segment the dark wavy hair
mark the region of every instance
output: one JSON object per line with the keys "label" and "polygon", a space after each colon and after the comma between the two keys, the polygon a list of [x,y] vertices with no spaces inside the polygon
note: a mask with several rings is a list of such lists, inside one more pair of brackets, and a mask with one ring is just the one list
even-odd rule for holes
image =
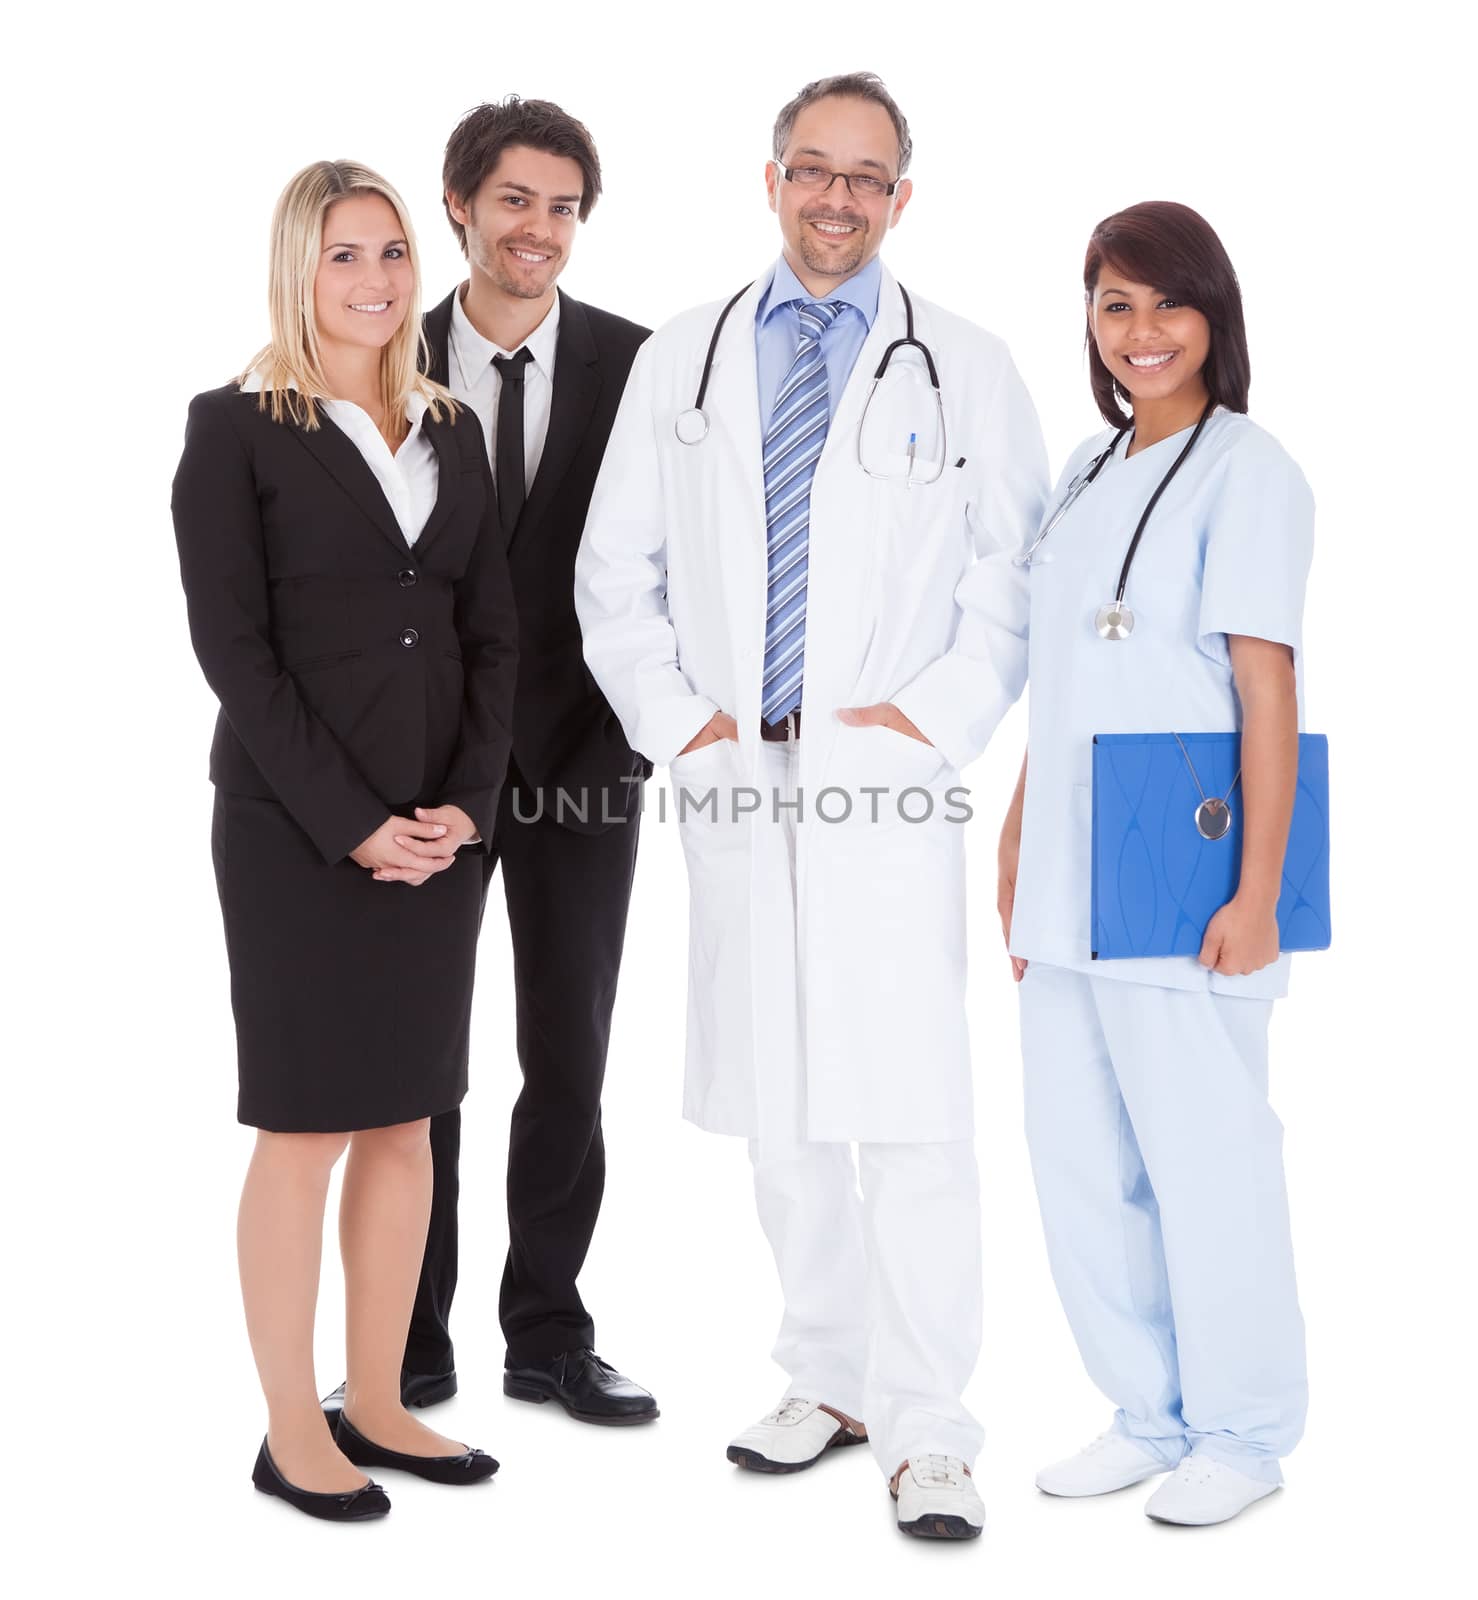
{"label": "dark wavy hair", "polygon": [[1123,427],[1131,421],[1119,403],[1132,404],[1132,397],[1111,374],[1099,354],[1092,333],[1091,301],[1106,267],[1200,311],[1210,324],[1210,346],[1202,376],[1212,402],[1229,410],[1247,412],[1250,368],[1240,287],[1229,256],[1214,230],[1197,212],[1177,202],[1142,202],[1103,219],[1092,232],[1084,264],[1085,296],[1090,305],[1086,334],[1091,388],[1099,410],[1110,426]]}
{"label": "dark wavy hair", "polygon": [[446,196],[453,195],[464,205],[471,200],[485,179],[495,170],[505,149],[522,146],[575,161],[582,173],[579,219],[586,220],[602,190],[600,161],[592,138],[586,127],[553,102],[510,95],[500,102],[483,103],[467,113],[453,130],[445,150],[443,172],[443,205],[465,256],[466,252],[466,228],[452,217]]}

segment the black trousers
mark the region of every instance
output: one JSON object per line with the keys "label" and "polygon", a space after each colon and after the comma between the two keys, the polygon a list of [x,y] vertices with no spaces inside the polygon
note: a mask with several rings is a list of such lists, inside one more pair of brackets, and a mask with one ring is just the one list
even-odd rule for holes
{"label": "black trousers", "polygon": [[[538,798],[511,767],[484,872],[485,892],[501,862],[514,960],[518,1057],[524,1083],[512,1114],[507,1177],[508,1252],[500,1291],[500,1317],[509,1365],[540,1361],[594,1341],[594,1328],[576,1287],[603,1199],[605,1165],[600,1100],[637,849],[640,812],[598,834],[577,833],[546,814],[534,821]],[[458,1270],[457,1212],[460,1109],[431,1119],[434,1191],[426,1251],[406,1348],[405,1368],[413,1373],[443,1374],[455,1366],[449,1323]]]}

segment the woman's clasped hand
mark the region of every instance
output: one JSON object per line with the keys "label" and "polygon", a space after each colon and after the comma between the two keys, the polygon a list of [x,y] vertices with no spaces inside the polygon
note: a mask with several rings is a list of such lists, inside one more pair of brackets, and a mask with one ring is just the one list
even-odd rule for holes
{"label": "woman's clasped hand", "polygon": [[351,860],[371,871],[375,881],[421,886],[434,874],[451,867],[461,846],[477,839],[477,829],[471,818],[456,804],[430,808],[415,807],[415,818],[391,815],[351,853]]}

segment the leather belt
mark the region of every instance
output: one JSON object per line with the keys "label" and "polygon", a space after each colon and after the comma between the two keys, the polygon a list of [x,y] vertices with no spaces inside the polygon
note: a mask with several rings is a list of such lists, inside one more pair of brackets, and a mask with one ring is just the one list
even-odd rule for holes
{"label": "leather belt", "polygon": [[779,723],[771,724],[761,720],[760,727],[760,736],[763,741],[785,743],[790,741],[792,737],[799,739],[801,723],[801,709],[788,713]]}

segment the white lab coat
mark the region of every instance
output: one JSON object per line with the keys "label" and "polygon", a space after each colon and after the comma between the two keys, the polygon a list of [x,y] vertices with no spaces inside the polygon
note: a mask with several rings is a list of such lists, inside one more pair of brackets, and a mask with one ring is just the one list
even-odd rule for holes
{"label": "white lab coat", "polygon": [[[818,1140],[926,1142],[970,1137],[973,1105],[964,1001],[963,831],[944,799],[1025,684],[1028,599],[1025,573],[1012,562],[1036,529],[1046,492],[1045,457],[1035,412],[1001,340],[914,296],[916,332],[935,354],[946,410],[947,460],[940,482],[920,487],[869,478],[857,461],[858,427],[867,390],[886,346],[906,332],[899,286],[884,270],[877,316],[834,415],[811,491],[803,727],[798,781],[806,809],[797,832],[794,886],[754,838],[771,815],[713,818],[691,811],[681,825],[692,890],[685,1115],[712,1131],[756,1137],[767,1124],[765,1021],[775,997],[761,981],[778,917],[794,917],[803,1069],[802,1136]],[[766,604],[766,526],[755,350],[756,283],[733,308],[716,350],[706,403],[711,432],[695,447],[676,439],[674,419],[692,405],[721,301],[683,314],[654,334],[635,360],[590,508],[576,569],[576,599],[588,664],[636,750],[668,764],[718,709],[736,717],[741,738],[676,760],[672,780],[701,792],[755,781]],[[891,700],[917,724],[934,748],[887,729],[848,729],[834,711]],[[897,405],[896,434],[932,438],[932,419],[912,416],[927,388],[884,383],[878,405]],[[811,802],[828,786],[848,791],[854,810],[846,823],[815,820]],[[926,825],[900,821],[895,793],[911,786],[929,791],[935,815]],[[862,786],[888,786],[874,825]]]}

